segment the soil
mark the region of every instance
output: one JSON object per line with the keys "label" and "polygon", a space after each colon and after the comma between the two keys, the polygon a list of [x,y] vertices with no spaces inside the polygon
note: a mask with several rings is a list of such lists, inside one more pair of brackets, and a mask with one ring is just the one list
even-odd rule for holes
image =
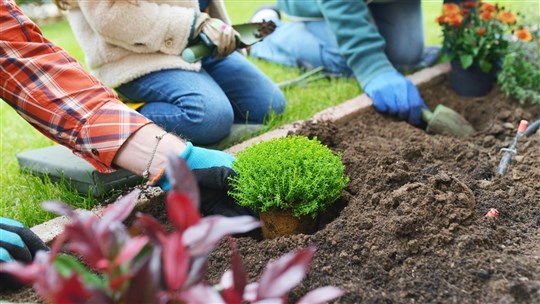
{"label": "soil", "polygon": [[[332,285],[342,288],[347,294],[336,302],[345,303],[540,303],[540,133],[521,139],[518,145],[518,154],[514,156],[505,176],[498,175],[496,170],[502,155],[500,149],[509,145],[514,138],[520,119],[532,121],[540,118],[540,106],[523,107],[506,97],[497,88],[484,98],[462,98],[449,90],[445,77],[420,88],[423,98],[431,109],[439,102],[461,113],[478,130],[474,135],[466,138],[427,134],[422,130],[378,113],[371,109],[343,126],[328,124],[309,124],[298,133],[311,137],[315,136],[334,151],[342,154],[347,174],[351,179],[338,206],[343,208],[337,217],[312,235],[301,235],[261,241],[251,238],[238,238],[237,243],[252,281],[256,279],[268,261],[295,249],[312,245],[318,248],[309,272],[304,281],[290,293],[290,300],[294,301],[316,287]],[[227,267],[230,253],[225,242],[211,256],[209,280],[216,282]],[[484,217],[491,207],[500,211],[497,218]]]}
{"label": "soil", "polygon": [[[532,121],[540,118],[540,106],[522,106],[504,96],[496,87],[488,96],[480,98],[459,97],[449,90],[446,76],[420,87],[422,97],[431,109],[439,102],[461,113],[478,131],[468,138],[426,134],[423,130],[370,109],[344,125],[308,123],[298,134],[317,138],[336,152],[341,153],[350,182],[333,209],[322,217],[318,231],[311,235],[297,235],[262,241],[259,237],[237,237],[237,246],[242,254],[251,282],[257,279],[267,262],[295,249],[314,246],[318,249],[309,272],[301,284],[290,293],[289,300],[293,302],[312,289],[328,285],[340,287],[347,293],[336,302],[343,303],[540,303],[540,153],[540,133],[520,139],[517,155],[513,157],[505,176],[498,175],[496,169],[502,155],[500,149],[509,145],[513,139],[520,119]],[[223,241],[211,254],[207,280],[216,283],[229,265],[230,251],[227,242]],[[35,294],[27,292],[0,296],[2,300],[31,302],[36,300]],[[493,218],[484,217],[491,208],[497,208],[500,216]],[[157,208],[153,213],[163,219],[163,208]]]}

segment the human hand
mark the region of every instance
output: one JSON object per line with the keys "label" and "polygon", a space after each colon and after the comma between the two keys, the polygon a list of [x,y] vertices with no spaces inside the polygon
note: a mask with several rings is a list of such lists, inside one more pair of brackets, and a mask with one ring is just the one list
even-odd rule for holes
{"label": "human hand", "polygon": [[[17,221],[3,217],[0,217],[0,263],[13,261],[14,260],[25,263],[31,263],[37,251],[42,250],[48,250],[48,248],[41,239],[28,228]],[[10,275],[4,273],[0,273],[0,289],[16,289],[23,285]]]}
{"label": "human hand", "polygon": [[[237,204],[228,194],[230,187],[227,179],[237,173],[232,169],[232,164],[234,157],[222,151],[195,147],[187,141],[185,150],[178,156],[183,158],[195,177],[199,186],[201,201],[200,210],[203,215],[209,215],[218,214],[226,216],[255,215],[252,211]],[[159,186],[166,191],[171,187],[165,173],[155,185]]]}
{"label": "human hand", "polygon": [[423,101],[417,89],[412,82],[400,73],[396,71],[392,71],[379,75],[366,84],[364,90],[367,95],[373,100],[374,106],[380,112],[398,116],[401,119],[406,120],[411,124],[417,126],[421,124],[421,108],[428,108]]}
{"label": "human hand", "polygon": [[199,36],[204,43],[210,47],[215,47],[217,58],[223,58],[235,51],[237,47],[237,40],[240,35],[231,26],[216,18],[210,18],[208,14],[202,12],[197,18],[194,27],[194,37]]}

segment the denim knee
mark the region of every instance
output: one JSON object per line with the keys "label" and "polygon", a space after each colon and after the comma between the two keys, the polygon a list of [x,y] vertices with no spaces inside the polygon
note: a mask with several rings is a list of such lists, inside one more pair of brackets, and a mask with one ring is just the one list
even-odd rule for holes
{"label": "denim knee", "polygon": [[235,119],[232,108],[229,103],[227,107],[219,107],[216,109],[206,112],[201,122],[194,125],[189,139],[195,144],[204,145],[216,143],[228,135]]}
{"label": "denim knee", "polygon": [[168,115],[166,131],[171,131],[185,138],[196,145],[212,144],[217,142],[227,136],[233,123],[234,117],[232,108],[228,100],[224,101],[206,96],[194,95],[187,97],[183,95],[181,102],[174,103],[174,108]]}
{"label": "denim knee", "polygon": [[403,48],[399,49],[393,49],[387,48],[386,53],[388,58],[393,65],[397,67],[415,65],[421,60],[424,46],[422,42],[422,44],[413,45],[406,49],[408,51],[403,51]]}
{"label": "denim knee", "polygon": [[279,115],[283,113],[285,109],[286,105],[286,99],[283,92],[276,86],[276,87],[272,96],[270,107],[271,112],[272,112]]}

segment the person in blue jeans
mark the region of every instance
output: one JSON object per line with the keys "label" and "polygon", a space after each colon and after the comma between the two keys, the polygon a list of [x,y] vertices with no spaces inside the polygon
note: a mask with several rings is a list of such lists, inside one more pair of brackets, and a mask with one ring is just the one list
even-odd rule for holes
{"label": "person in blue jeans", "polygon": [[[233,124],[262,124],[271,113],[281,114],[285,107],[285,98],[278,86],[244,56],[236,50],[237,32],[232,28],[222,0],[128,1],[102,0],[98,1],[56,0],[59,7],[68,10],[67,18],[78,42],[85,54],[87,65],[94,75],[106,85],[115,89],[122,99],[133,104],[144,102],[141,107],[135,109],[167,131],[179,135],[197,145],[210,145],[216,143],[228,135]],[[204,33],[206,42],[214,48],[214,52],[200,62],[190,63],[183,60],[181,54],[186,47],[199,41]]]}
{"label": "person in blue jeans", "polygon": [[[270,6],[262,7],[252,16],[252,21],[271,20],[278,24],[277,30],[262,41],[250,48],[250,56],[289,66],[312,67],[323,67],[327,72],[345,76],[354,76],[368,96],[373,100],[375,108],[381,112],[394,115],[414,125],[420,125],[421,109],[426,107],[417,89],[398,69],[416,69],[433,64],[438,58],[438,48],[425,48],[424,44],[421,5],[420,0],[375,0],[371,1],[315,0],[277,0],[277,9]],[[285,13],[290,21],[280,22],[280,13]]]}
{"label": "person in blue jeans", "polygon": [[202,68],[198,72],[175,69],[164,70],[151,73],[119,86],[115,89],[123,99],[134,101],[143,100],[147,102],[138,111],[169,132],[173,132],[191,140],[194,144],[207,145],[215,143],[226,136],[233,124],[262,124],[265,118],[272,112],[279,114],[283,112],[285,105],[285,99],[282,93],[272,81],[242,55],[235,52],[222,59],[208,57],[202,58]]}

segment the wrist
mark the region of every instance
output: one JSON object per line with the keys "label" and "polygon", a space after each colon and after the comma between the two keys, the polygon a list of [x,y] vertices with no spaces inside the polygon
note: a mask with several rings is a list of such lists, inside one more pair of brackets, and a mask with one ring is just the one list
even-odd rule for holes
{"label": "wrist", "polygon": [[[150,158],[156,145],[156,137],[163,133],[163,129],[154,124],[149,124],[139,129],[136,133],[131,135],[129,139],[125,141],[113,160],[113,164],[118,167],[128,170],[138,175],[142,176],[144,171],[147,170]],[[173,151],[176,155],[185,149],[185,143],[178,137],[170,134],[163,137],[159,142],[149,169],[149,174],[148,179],[152,181],[167,164],[168,152]]]}
{"label": "wrist", "polygon": [[180,153],[179,157],[180,157],[185,160],[187,165],[191,168],[189,159],[192,154],[194,148],[192,143],[190,142],[185,142],[186,146],[184,150]]}
{"label": "wrist", "polygon": [[367,93],[371,91],[378,90],[389,87],[393,83],[397,81],[406,79],[406,77],[396,70],[391,70],[379,74],[372,78],[364,87],[364,91]]}

